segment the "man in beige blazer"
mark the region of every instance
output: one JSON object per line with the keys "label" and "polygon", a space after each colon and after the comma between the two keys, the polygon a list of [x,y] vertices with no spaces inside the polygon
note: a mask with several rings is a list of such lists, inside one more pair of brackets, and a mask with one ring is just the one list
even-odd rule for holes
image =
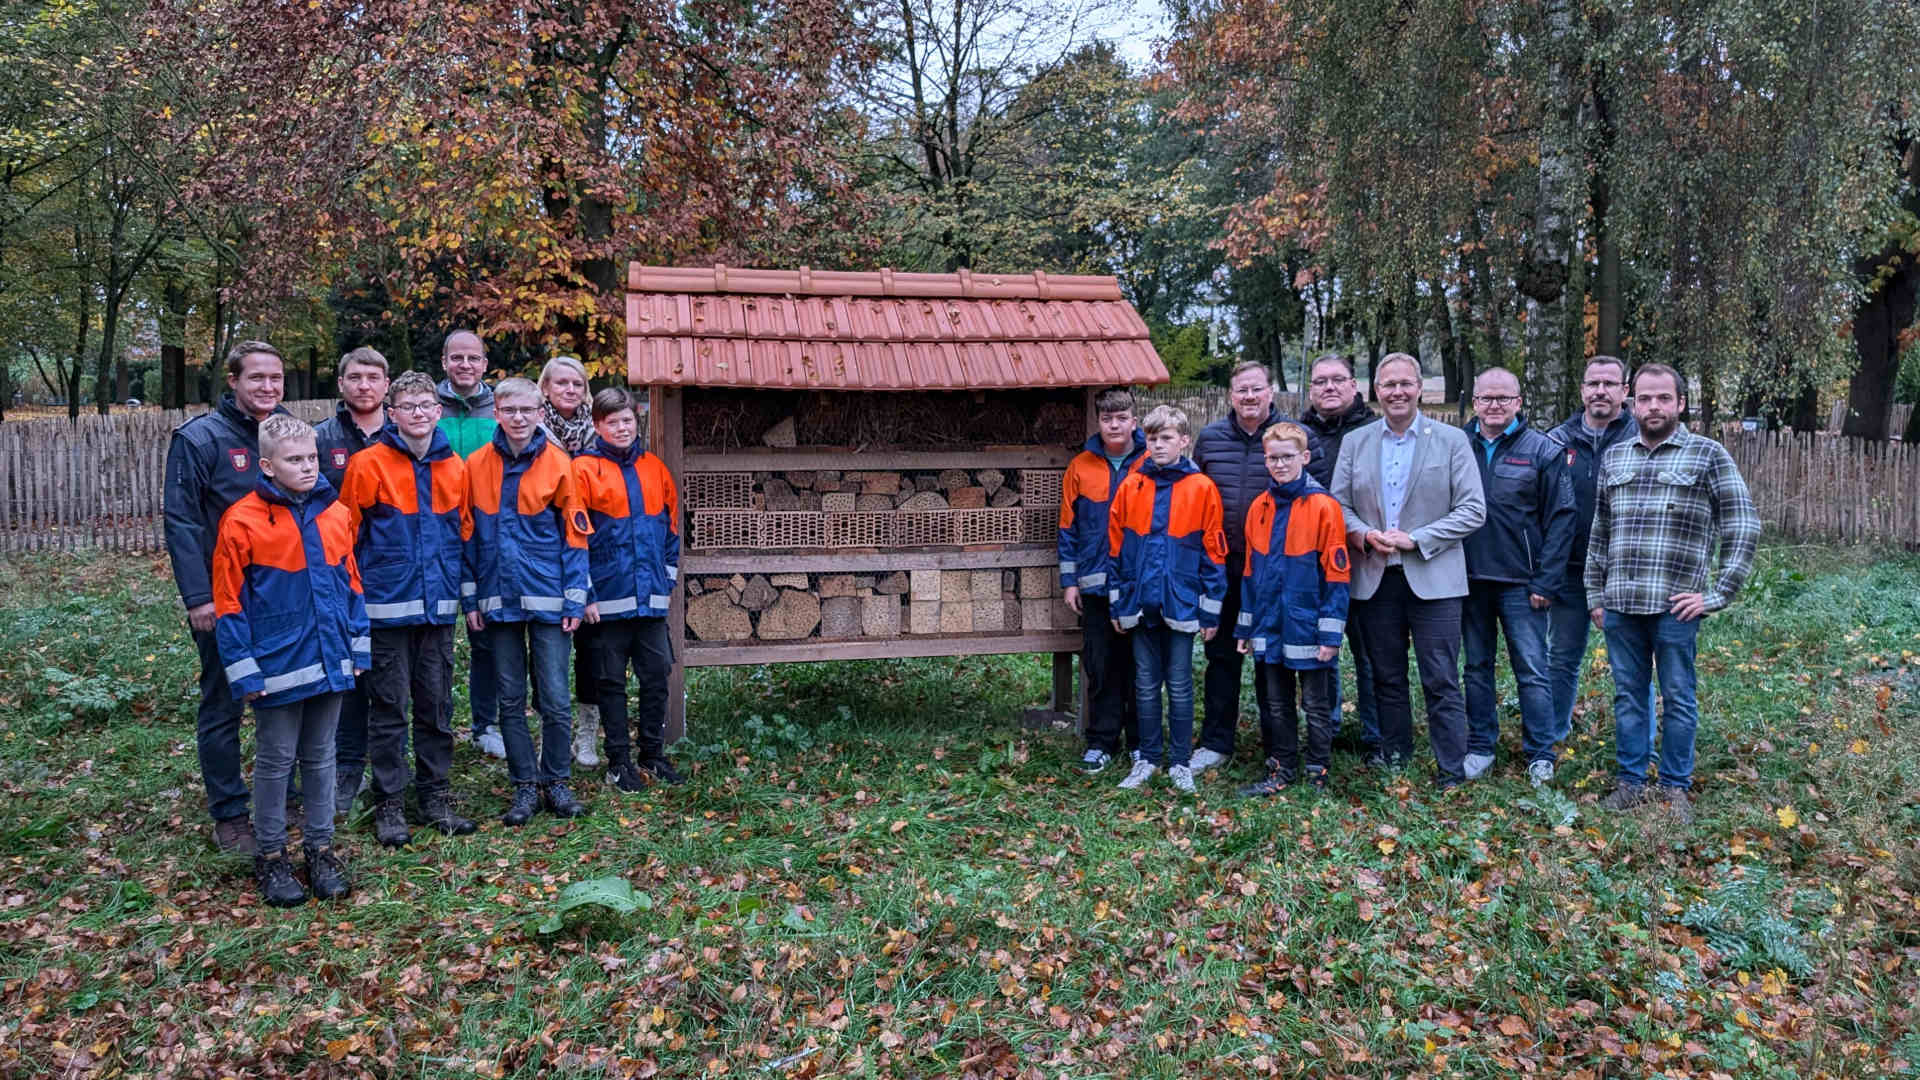
{"label": "man in beige blazer", "polygon": [[1401,768],[1412,756],[1412,721],[1407,655],[1410,640],[1418,663],[1439,787],[1447,789],[1462,783],[1467,731],[1460,680],[1461,600],[1469,591],[1463,539],[1481,526],[1486,515],[1483,488],[1467,437],[1462,430],[1424,416],[1418,409],[1423,376],[1416,357],[1392,352],[1374,367],[1374,383],[1385,417],[1345,436],[1334,472],[1331,492],[1344,507],[1353,559],[1351,623],[1361,629],[1371,661],[1382,746],[1368,764]]}

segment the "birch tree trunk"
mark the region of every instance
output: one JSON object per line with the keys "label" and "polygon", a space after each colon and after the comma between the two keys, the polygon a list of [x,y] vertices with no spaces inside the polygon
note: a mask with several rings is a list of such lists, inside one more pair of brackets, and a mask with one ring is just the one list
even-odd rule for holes
{"label": "birch tree trunk", "polygon": [[1567,287],[1573,220],[1577,211],[1583,170],[1575,124],[1580,92],[1574,77],[1574,14],[1571,0],[1546,0],[1543,10],[1547,41],[1548,68],[1545,109],[1541,119],[1537,196],[1533,228],[1518,287],[1527,298],[1526,344],[1527,355],[1525,396],[1532,401],[1558,401],[1567,378],[1566,340],[1570,304]]}

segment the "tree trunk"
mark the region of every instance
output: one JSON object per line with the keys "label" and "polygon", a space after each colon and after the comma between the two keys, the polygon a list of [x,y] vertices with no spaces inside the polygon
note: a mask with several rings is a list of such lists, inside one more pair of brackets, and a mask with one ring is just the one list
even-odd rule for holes
{"label": "tree trunk", "polygon": [[[1873,257],[1857,261],[1854,270],[1864,280],[1873,280],[1891,266],[1897,267],[1878,289],[1864,296],[1853,314],[1853,335],[1860,363],[1849,385],[1848,406],[1841,434],[1880,442],[1888,439],[1894,394],[1901,358],[1899,334],[1913,324],[1920,295],[1920,256],[1905,250],[1910,237],[1895,235]],[[1907,179],[1907,194],[1900,202],[1909,214],[1920,215],[1920,138],[1905,132],[1891,146]]]}
{"label": "tree trunk", "polygon": [[1573,81],[1574,15],[1572,0],[1546,0],[1543,7],[1548,58],[1547,105],[1541,118],[1538,179],[1532,232],[1518,284],[1528,301],[1526,329],[1527,357],[1524,396],[1533,401],[1558,401],[1567,380],[1566,323],[1569,316],[1567,281],[1582,164],[1575,122],[1581,92]]}
{"label": "tree trunk", "polygon": [[188,300],[185,282],[176,274],[166,278],[162,290],[159,402],[164,409],[182,409],[186,403],[185,377]]}
{"label": "tree trunk", "polygon": [[1596,354],[1618,357],[1621,346],[1621,315],[1623,303],[1619,244],[1609,217],[1612,207],[1609,171],[1612,167],[1616,133],[1612,119],[1610,97],[1597,82],[1591,89],[1598,146],[1590,190],[1592,225],[1597,247],[1597,263],[1592,289],[1596,310]]}

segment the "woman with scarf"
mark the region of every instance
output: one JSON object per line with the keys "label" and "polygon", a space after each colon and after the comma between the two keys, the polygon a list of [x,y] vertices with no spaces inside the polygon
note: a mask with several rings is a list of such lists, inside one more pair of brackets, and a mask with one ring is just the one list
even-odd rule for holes
{"label": "woman with scarf", "polygon": [[[562,355],[551,358],[542,369],[538,382],[543,395],[541,423],[549,440],[576,456],[593,444],[595,435],[588,399],[590,382],[582,362],[575,357]],[[573,759],[579,766],[591,768],[599,765],[598,742],[601,725],[592,662],[591,627],[583,624],[576,633],[573,652],[575,691]]]}

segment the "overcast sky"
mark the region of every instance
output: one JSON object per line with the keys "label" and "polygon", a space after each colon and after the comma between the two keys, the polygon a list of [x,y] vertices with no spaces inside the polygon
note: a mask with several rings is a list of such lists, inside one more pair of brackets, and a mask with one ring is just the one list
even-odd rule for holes
{"label": "overcast sky", "polygon": [[1131,0],[1131,14],[1123,20],[1108,34],[1102,34],[1112,38],[1121,54],[1138,70],[1151,64],[1155,40],[1165,36],[1168,28],[1166,10],[1160,0]]}

